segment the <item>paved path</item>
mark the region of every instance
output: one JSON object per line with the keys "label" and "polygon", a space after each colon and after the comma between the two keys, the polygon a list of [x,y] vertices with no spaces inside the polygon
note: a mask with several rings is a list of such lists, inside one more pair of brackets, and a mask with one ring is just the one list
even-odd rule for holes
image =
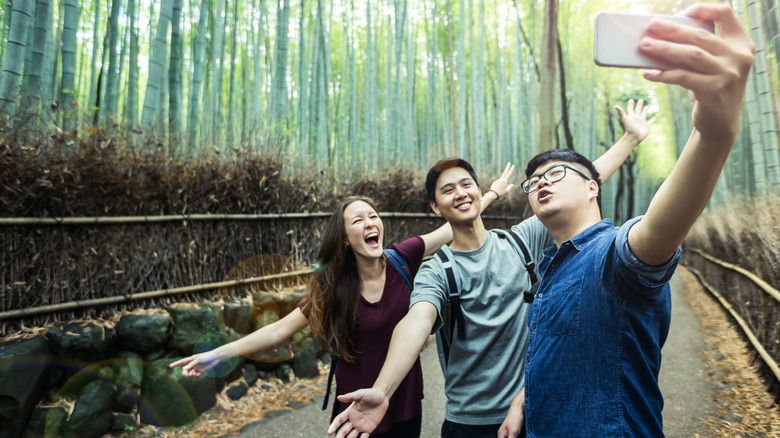
{"label": "paved path", "polygon": [[[673,306],[671,331],[663,351],[663,361],[660,376],[660,385],[665,398],[664,425],[666,436],[672,438],[678,437],[709,436],[700,420],[716,410],[703,395],[714,393],[714,387],[704,372],[707,366],[700,359],[705,347],[699,329],[699,323],[688,304],[684,299],[679,280],[675,277],[672,281]],[[246,426],[242,430],[239,438],[316,437],[327,437],[326,430],[329,419],[329,411],[321,411],[322,397],[318,397],[313,404],[306,404],[292,412],[285,412]],[[429,341],[421,356],[425,385],[425,398],[423,404],[423,438],[438,437],[444,414],[443,378],[436,354],[435,342]]]}

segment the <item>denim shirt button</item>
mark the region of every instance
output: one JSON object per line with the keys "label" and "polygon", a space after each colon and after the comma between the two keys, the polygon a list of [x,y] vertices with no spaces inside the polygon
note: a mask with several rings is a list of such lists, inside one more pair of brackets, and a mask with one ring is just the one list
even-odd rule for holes
{"label": "denim shirt button", "polygon": [[527,356],[526,358],[526,362],[529,363],[530,363],[530,356]]}
{"label": "denim shirt button", "polygon": [[532,327],[532,330],[536,330],[537,329],[537,325],[535,323]]}
{"label": "denim shirt button", "polygon": [[541,292],[537,294],[537,298],[542,298],[543,296],[543,292],[542,294]]}

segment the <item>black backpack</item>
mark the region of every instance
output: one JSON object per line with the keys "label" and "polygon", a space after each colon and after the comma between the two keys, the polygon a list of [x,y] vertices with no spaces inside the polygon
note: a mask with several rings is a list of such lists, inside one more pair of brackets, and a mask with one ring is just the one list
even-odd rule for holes
{"label": "black backpack", "polygon": [[[448,286],[446,305],[446,309],[442,309],[443,319],[443,324],[436,334],[437,349],[443,373],[446,377],[446,369],[449,357],[449,352],[455,330],[457,326],[457,339],[466,339],[466,329],[465,322],[460,304],[461,293],[457,286],[453,269],[453,264],[449,259],[447,251],[443,248],[436,251],[436,256],[439,257],[446,274]],[[525,267],[532,285],[529,290],[523,292],[523,300],[528,303],[532,303],[535,292],[539,285],[539,279],[535,271],[535,265],[525,245],[518,234],[509,228],[505,230],[491,230],[500,238],[506,239],[508,234],[514,240],[524,256],[525,262]]]}
{"label": "black backpack", "polygon": [[[408,263],[395,249],[389,248],[383,251],[392,267],[399,273],[406,283],[410,290],[414,290]],[[333,380],[338,364],[338,357],[331,355],[331,362],[327,384],[326,394],[323,401],[322,410],[326,410],[327,408]]]}

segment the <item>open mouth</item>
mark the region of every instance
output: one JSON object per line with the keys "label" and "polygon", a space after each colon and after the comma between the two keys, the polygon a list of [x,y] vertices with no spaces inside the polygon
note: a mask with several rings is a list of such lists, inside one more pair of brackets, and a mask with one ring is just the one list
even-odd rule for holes
{"label": "open mouth", "polygon": [[466,202],[455,206],[456,209],[462,211],[466,211],[471,207],[472,203],[473,202]]}
{"label": "open mouth", "polygon": [[538,200],[539,202],[543,202],[548,200],[551,198],[552,194],[549,190],[543,189],[539,191],[538,196]]}
{"label": "open mouth", "polygon": [[380,246],[379,245],[379,235],[376,231],[371,233],[367,234],[365,238],[365,242],[372,248]]}

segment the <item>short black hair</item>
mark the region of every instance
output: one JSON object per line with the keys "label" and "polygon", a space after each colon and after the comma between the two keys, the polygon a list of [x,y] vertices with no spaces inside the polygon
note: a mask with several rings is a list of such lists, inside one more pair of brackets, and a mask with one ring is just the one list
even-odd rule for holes
{"label": "short black hair", "polygon": [[599,173],[595,168],[592,162],[584,156],[571,149],[552,149],[536,155],[528,162],[525,170],[526,178],[530,178],[539,167],[548,162],[555,161],[560,161],[574,164],[578,164],[586,169],[590,176],[599,185],[599,193],[597,197],[597,204],[601,212],[601,186],[602,184]]}
{"label": "short black hair", "polygon": [[465,160],[455,157],[449,157],[438,161],[428,172],[425,183],[425,187],[429,201],[435,202],[436,184],[439,176],[445,171],[455,167],[460,167],[467,171],[479,188],[479,183],[473,167]]}

